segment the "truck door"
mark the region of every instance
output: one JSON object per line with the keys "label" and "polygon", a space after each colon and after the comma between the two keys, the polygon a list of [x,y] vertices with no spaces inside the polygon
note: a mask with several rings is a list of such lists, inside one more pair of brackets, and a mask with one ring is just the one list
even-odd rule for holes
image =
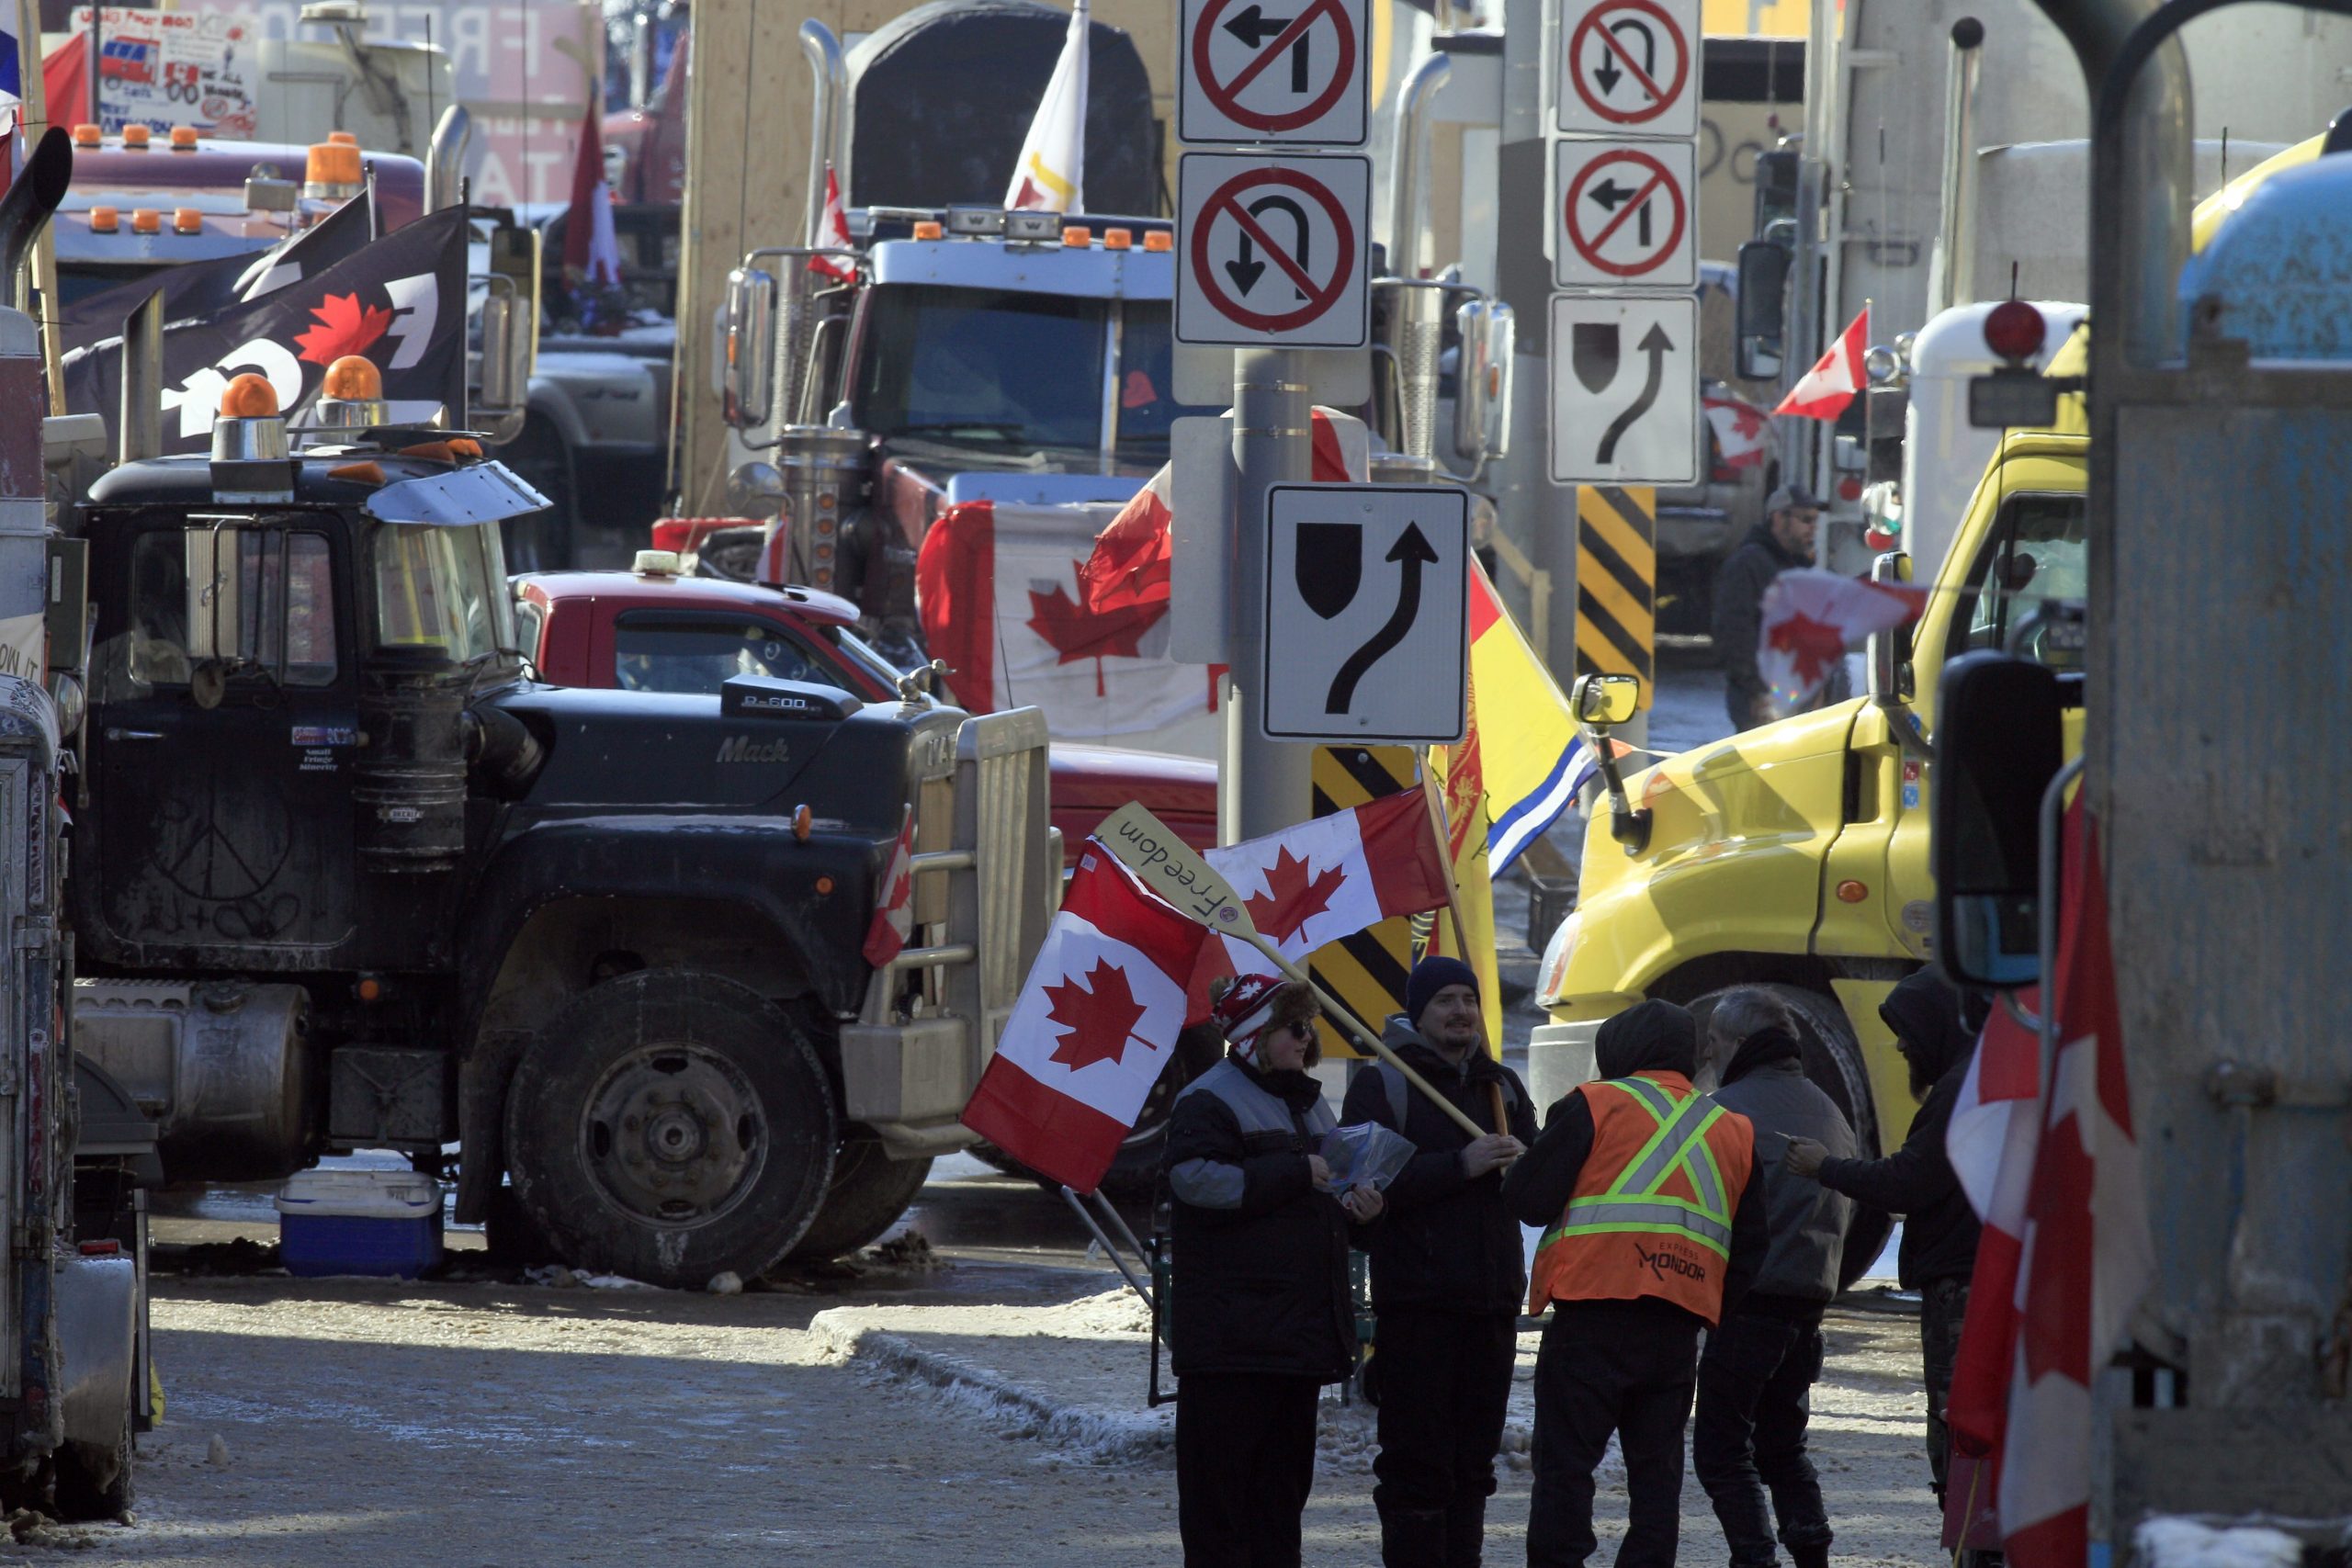
{"label": "truck door", "polygon": [[[118,607],[117,631],[98,647],[91,710],[85,840],[95,857],[96,936],[119,961],[203,965],[210,963],[276,969],[316,963],[354,934],[353,810],[346,774],[357,739],[356,694],[342,583],[348,572],[343,540],[293,514],[215,529],[172,512],[99,515],[92,524],[98,603]],[[194,607],[188,590],[192,538],[210,552],[208,578],[228,588],[209,609]],[[220,656],[204,656],[209,636]]]}

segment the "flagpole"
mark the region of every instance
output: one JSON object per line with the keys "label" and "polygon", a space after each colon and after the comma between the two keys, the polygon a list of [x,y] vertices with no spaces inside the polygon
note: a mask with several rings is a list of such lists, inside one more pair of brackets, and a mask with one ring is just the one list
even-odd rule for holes
{"label": "flagpole", "polygon": [[[53,225],[44,222],[36,239],[30,265],[33,285],[40,296],[40,321],[51,415],[67,412],[62,368],[62,347],[56,310],[57,290]],[[23,95],[18,110],[18,139],[21,149],[30,150],[37,129],[45,131],[48,124],[38,12],[32,0],[17,0],[17,39]],[[99,67],[93,57],[85,62],[95,84]],[[94,0],[94,28],[97,15]]]}

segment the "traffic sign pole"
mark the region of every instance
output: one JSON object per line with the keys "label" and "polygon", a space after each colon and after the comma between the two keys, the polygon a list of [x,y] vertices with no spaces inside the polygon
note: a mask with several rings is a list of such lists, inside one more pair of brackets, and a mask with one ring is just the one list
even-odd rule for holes
{"label": "traffic sign pole", "polygon": [[1306,819],[1311,810],[1313,746],[1304,743],[1266,739],[1260,732],[1259,713],[1267,694],[1251,688],[1264,661],[1268,491],[1272,485],[1306,481],[1311,477],[1311,396],[1301,356],[1293,350],[1255,348],[1236,351],[1233,453],[1239,478],[1235,491],[1235,639],[1232,695],[1227,709],[1227,791],[1237,807],[1220,813],[1220,839],[1227,843],[1272,833]]}

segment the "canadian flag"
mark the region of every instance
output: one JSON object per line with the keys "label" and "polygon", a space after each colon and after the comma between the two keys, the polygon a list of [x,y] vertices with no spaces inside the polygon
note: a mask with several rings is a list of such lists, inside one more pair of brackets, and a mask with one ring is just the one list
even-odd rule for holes
{"label": "canadian flag", "polygon": [[606,181],[601,135],[601,95],[592,94],[577,146],[570,208],[566,220],[564,264],[587,281],[616,285],[620,280],[620,259],[613,217],[611,191]]}
{"label": "canadian flag", "polygon": [[1016,162],[1003,204],[1008,210],[1033,209],[1076,215],[1083,213],[1084,131],[1087,114],[1090,38],[1088,0],[1076,0],[1063,48]]}
{"label": "canadian flag", "polygon": [[[1214,756],[1221,729],[1216,687],[1224,667],[1177,662],[1170,656],[1169,574],[1171,569],[1171,472],[1167,467],[1114,513],[1109,504],[1040,506],[977,501],[947,507],[926,532],[917,560],[917,596],[927,648],[950,666],[949,683],[962,706],[989,713],[1031,703],[1043,707],[1057,740],[1102,740],[1193,756]],[[1313,475],[1317,480],[1363,479],[1368,471],[1369,438],[1362,421],[1317,410]]]}
{"label": "canadian flag", "polygon": [[1864,383],[1863,358],[1868,346],[1869,313],[1867,304],[1829,349],[1792,388],[1772,412],[1832,422],[1841,416]]}
{"label": "canadian flag", "polygon": [[2077,798],[2064,823],[2062,929],[2056,975],[2059,1042],[2045,1092],[2036,1036],[1996,1012],[1970,1066],[1946,1141],[1955,1171],[1984,1222],[1947,1415],[1958,1444],[1968,1452],[1997,1454],[1995,1493],[2006,1553],[2020,1568],[2079,1568],[2086,1557],[2094,1429],[2091,1380],[2124,1337],[2130,1318],[2154,1272],[2154,1247],[2133,1127],[2095,824]]}
{"label": "canadian flag", "polygon": [[1099,842],[1090,838],[988,1067],[962,1115],[962,1123],[1022,1164],[1081,1192],[1092,1192],[1118,1153],[1187,1021],[1187,987],[1206,931],[1148,892]]}
{"label": "canadian flag", "polygon": [[[1439,822],[1429,796],[1418,787],[1380,797],[1347,811],[1313,819],[1271,835],[1207,852],[1204,858],[1238,895],[1259,933],[1285,958],[1297,964],[1317,948],[1355,934],[1387,918],[1433,910],[1453,901],[1453,886]],[[1193,983],[1194,1017],[1205,1015],[1209,982],[1230,973],[1261,973],[1268,967],[1263,954],[1245,942],[1223,936],[1204,949]]]}
{"label": "canadian flag", "polygon": [[1766,414],[1752,404],[1736,398],[1709,396],[1702,399],[1703,412],[1715,440],[1722,465],[1735,469],[1762,465],[1768,455],[1770,431]]}
{"label": "canadian flag", "polygon": [[[837,175],[829,161],[826,168],[824,201],[814,231],[808,243],[813,249],[848,250],[854,248]],[[845,283],[855,281],[856,270],[854,260],[847,256],[818,255],[808,258],[808,270]]]}
{"label": "canadian flag", "polygon": [[[1086,604],[1097,615],[1137,606],[1164,605],[1170,601],[1172,567],[1172,461],[1127,503],[1096,538],[1080,574]],[[1311,479],[1315,482],[1363,481],[1368,475],[1370,433],[1361,421],[1320,408],[1311,410]]]}
{"label": "canadian flag", "polygon": [[861,952],[868,964],[878,969],[899,957],[912,931],[910,862],[914,824],[914,811],[909,807],[892,857],[878,886],[875,912]]}
{"label": "canadian flag", "polygon": [[1871,583],[1818,569],[1800,568],[1782,571],[1768,585],[1760,606],[1758,671],[1781,704],[1793,712],[1818,692],[1849,649],[1860,649],[1870,635],[1916,619],[1927,604],[1927,590],[1905,585]]}

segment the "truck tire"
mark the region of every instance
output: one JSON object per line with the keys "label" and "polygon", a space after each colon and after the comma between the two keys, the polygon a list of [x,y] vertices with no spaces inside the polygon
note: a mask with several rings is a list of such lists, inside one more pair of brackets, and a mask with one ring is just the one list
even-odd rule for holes
{"label": "truck tire", "polygon": [[[1853,1130],[1860,1157],[1874,1158],[1881,1155],[1878,1124],[1867,1074],[1855,1033],[1836,998],[1786,983],[1763,986],[1788,1004],[1796,1020],[1806,1076],[1832,1100]],[[1849,1289],[1879,1256],[1892,1229],[1893,1217],[1883,1210],[1858,1203],[1848,1230],[1839,1269],[1839,1289]],[[1728,987],[1698,998],[1690,1006],[1701,1027],[1702,1042],[1707,1017]]]}
{"label": "truck tire", "polygon": [[557,1016],[524,1053],[509,1089],[505,1114],[506,1149],[514,1197],[527,1218],[573,1266],[673,1288],[700,1288],[723,1271],[751,1280],[782,1259],[815,1221],[831,1179],[838,1129],[830,1081],[814,1046],[786,1012],[747,987],[717,976],[673,969],[640,970],[594,986]]}
{"label": "truck tire", "polygon": [[892,1160],[876,1142],[863,1139],[846,1145],[837,1153],[831,1185],[814,1222],[786,1256],[792,1261],[819,1261],[854,1252],[876,1240],[904,1214],[921,1190],[933,1164],[930,1158]]}
{"label": "truck tire", "polygon": [[111,1452],[93,1453],[76,1444],[62,1445],[55,1452],[53,1498],[58,1518],[71,1523],[119,1519],[130,1510],[135,1500],[133,1416],[128,1413]]}

